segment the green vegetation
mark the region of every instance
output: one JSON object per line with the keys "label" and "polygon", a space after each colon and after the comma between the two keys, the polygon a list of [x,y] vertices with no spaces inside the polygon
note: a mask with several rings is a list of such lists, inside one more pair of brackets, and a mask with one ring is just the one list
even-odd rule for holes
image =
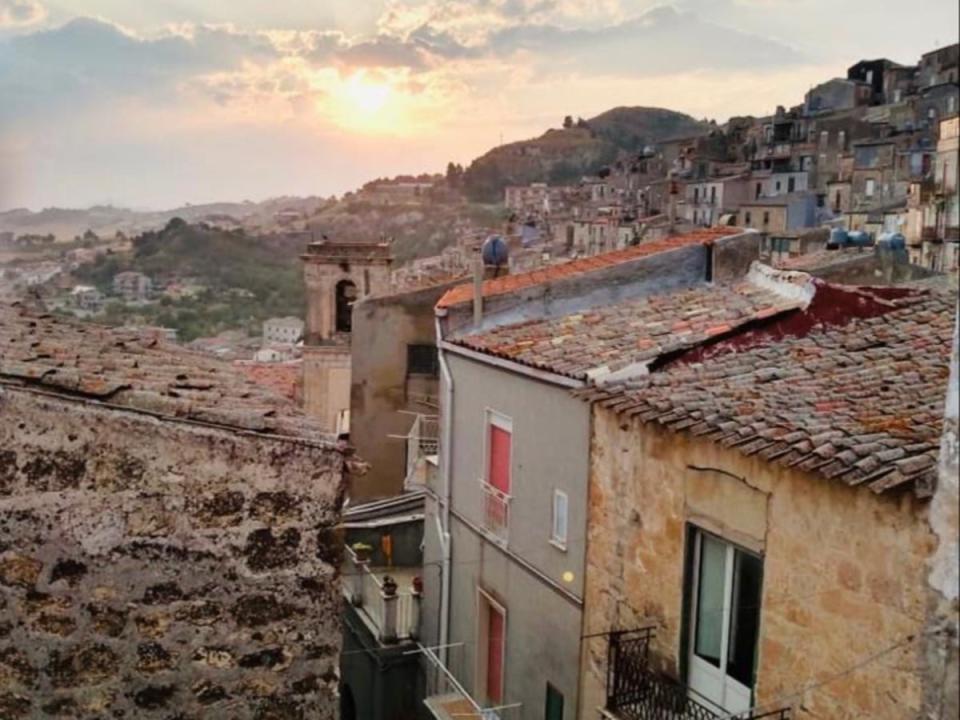
{"label": "green vegetation", "polygon": [[132,306],[109,301],[99,319],[111,324],[140,323],[176,328],[181,339],[186,341],[232,329],[244,329],[251,335],[259,334],[263,320],[273,316],[302,315],[305,307],[305,293],[299,256],[302,249],[299,243],[250,237],[239,231],[229,232],[203,225],[192,225],[174,218],[162,231],[145,233],[133,239],[132,253],[106,255],[78,269],[75,274],[80,282],[94,285],[105,292],[110,292],[114,275],[127,270],[143,272],[161,287],[168,282],[188,279],[203,289],[191,297],[173,298],[164,296],[152,303]]}

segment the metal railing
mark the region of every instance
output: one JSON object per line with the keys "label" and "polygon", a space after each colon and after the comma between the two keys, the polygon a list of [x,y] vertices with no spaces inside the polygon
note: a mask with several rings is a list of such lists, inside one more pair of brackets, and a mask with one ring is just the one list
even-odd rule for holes
{"label": "metal railing", "polygon": [[436,415],[426,415],[416,414],[405,438],[407,445],[407,464],[403,484],[406,489],[427,485],[427,458],[440,452],[440,422]]}
{"label": "metal railing", "polygon": [[611,632],[608,636],[608,648],[605,710],[623,720],[717,720],[722,717],[734,720],[790,720],[790,708],[764,712],[754,709],[732,716],[722,715],[696,699],[695,691],[652,668],[650,662],[650,648],[654,635],[654,627],[647,627],[636,630]]}
{"label": "metal railing", "polygon": [[482,521],[483,527],[495,542],[505,546],[508,542],[509,520],[509,515],[511,496],[490,484],[485,480],[481,479],[483,511]]}
{"label": "metal railing", "polygon": [[401,590],[388,573],[381,576],[369,568],[369,562],[350,546],[346,546],[343,589],[346,597],[359,613],[363,614],[376,632],[378,640],[385,643],[394,643],[404,640],[416,639],[418,635],[421,594],[416,587]]}

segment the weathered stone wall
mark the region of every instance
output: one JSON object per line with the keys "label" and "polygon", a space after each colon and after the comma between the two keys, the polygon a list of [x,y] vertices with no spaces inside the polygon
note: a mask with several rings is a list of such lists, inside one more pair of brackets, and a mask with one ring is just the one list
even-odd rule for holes
{"label": "weathered stone wall", "polygon": [[339,645],[339,548],[332,531],[339,513],[343,455],[320,445],[162,419],[146,414],[0,387],[0,718],[214,718],[335,718],[336,668]]}
{"label": "weathered stone wall", "polygon": [[[591,473],[584,634],[657,624],[655,649],[670,673],[679,674],[684,574],[685,530],[689,522],[765,556],[756,702],[762,706],[788,696],[796,718],[900,720],[919,717],[923,692],[920,636],[926,604],[926,561],[933,547],[925,504],[909,494],[889,498],[774,465],[719,446],[634,421],[620,428],[620,420],[607,410],[595,409]],[[606,659],[603,639],[586,641],[581,718],[587,718],[601,704]],[[796,691],[847,669],[899,643],[904,644],[843,677],[797,697]],[[688,464],[723,470],[736,476],[690,470]]]}
{"label": "weathered stone wall", "polygon": [[946,399],[944,432],[942,437],[938,485],[931,503],[930,524],[937,540],[937,547],[930,560],[928,581],[929,593],[925,664],[926,692],[923,718],[938,719],[956,718],[960,713],[960,611],[960,568],[958,564],[958,542],[960,535],[960,434],[960,376],[957,339],[960,331],[955,330],[950,379]]}

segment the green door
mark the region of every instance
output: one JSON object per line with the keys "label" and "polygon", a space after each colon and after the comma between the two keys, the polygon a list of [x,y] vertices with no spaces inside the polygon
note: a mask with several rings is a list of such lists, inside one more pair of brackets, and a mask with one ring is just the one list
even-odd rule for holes
{"label": "green door", "polygon": [[563,695],[548,682],[546,692],[546,701],[545,720],[563,720],[563,706],[564,700]]}

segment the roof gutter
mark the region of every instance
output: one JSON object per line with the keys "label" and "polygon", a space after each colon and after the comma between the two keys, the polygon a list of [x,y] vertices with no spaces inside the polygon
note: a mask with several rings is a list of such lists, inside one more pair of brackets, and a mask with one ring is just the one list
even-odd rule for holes
{"label": "roof gutter", "polygon": [[460,346],[440,339],[439,346],[442,351],[447,351],[483,363],[535,379],[539,381],[567,388],[581,388],[587,384],[583,381],[556,373],[531,367],[509,360]]}

